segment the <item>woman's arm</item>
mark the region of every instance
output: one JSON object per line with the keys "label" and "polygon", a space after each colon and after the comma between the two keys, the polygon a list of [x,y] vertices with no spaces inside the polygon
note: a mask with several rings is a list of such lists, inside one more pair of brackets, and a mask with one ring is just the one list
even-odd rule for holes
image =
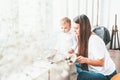
{"label": "woman's arm", "polygon": [[94,59],[96,60],[91,59],[81,56],[80,56],[75,60],[78,62],[82,64],[83,63],[85,63],[89,65],[96,66],[103,66],[104,64],[104,58],[100,59]]}

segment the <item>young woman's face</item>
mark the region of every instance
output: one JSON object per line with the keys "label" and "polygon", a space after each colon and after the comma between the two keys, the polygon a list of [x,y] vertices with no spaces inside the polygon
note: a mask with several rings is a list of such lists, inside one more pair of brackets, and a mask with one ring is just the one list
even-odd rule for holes
{"label": "young woman's face", "polygon": [[73,23],[73,25],[74,31],[77,36],[79,36],[80,32],[79,34],[80,29],[80,25],[76,23]]}

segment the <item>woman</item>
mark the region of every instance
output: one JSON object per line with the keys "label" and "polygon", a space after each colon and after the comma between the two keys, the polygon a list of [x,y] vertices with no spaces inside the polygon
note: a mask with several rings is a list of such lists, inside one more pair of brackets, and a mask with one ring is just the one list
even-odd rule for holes
{"label": "woman", "polygon": [[101,38],[98,37],[95,33],[91,32],[91,27],[90,22],[87,16],[85,15],[81,15],[79,16],[78,16],[73,19],[74,23],[73,25],[74,27],[74,31],[78,37],[78,56],[76,60],[77,61],[76,64],[78,75],[78,80],[110,80],[112,76],[116,74],[115,64],[114,63],[110,57],[109,53],[108,52],[104,43]]}

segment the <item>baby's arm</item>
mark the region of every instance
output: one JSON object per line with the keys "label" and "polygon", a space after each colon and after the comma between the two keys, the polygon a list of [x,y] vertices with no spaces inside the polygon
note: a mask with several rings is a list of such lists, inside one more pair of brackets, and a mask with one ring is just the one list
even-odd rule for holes
{"label": "baby's arm", "polygon": [[77,43],[78,45],[77,40],[77,38],[73,33],[72,37],[72,41],[73,45],[71,46],[71,50],[70,51],[76,52],[75,51],[77,47]]}

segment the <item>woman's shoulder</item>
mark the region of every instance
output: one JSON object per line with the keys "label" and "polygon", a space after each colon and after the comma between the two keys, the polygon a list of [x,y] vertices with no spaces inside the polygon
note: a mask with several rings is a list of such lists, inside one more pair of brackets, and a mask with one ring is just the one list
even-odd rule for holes
{"label": "woman's shoulder", "polygon": [[98,35],[93,32],[92,33],[90,37],[90,38],[95,39],[100,39],[101,41],[101,39]]}
{"label": "woman's shoulder", "polygon": [[98,36],[93,32],[90,37],[90,39],[94,39],[92,40],[96,39],[99,39],[99,36]]}
{"label": "woman's shoulder", "polygon": [[97,42],[104,43],[102,39],[103,38],[101,38],[93,32],[90,37],[89,40],[90,42],[95,43],[99,43]]}

